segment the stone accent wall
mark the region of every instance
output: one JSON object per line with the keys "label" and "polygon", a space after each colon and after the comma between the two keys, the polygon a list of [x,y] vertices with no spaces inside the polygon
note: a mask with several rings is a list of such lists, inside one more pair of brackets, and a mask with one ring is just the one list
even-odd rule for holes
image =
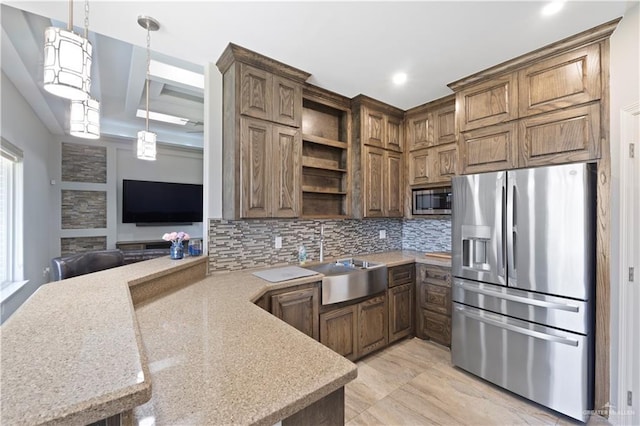
{"label": "stone accent wall", "polygon": [[68,190],[61,190],[61,207],[62,229],[83,229],[106,228],[107,224],[107,219],[106,214],[107,210],[106,206],[107,195],[106,191],[90,191]]}
{"label": "stone accent wall", "polygon": [[83,237],[61,238],[61,256],[66,256],[79,253],[98,250],[106,250],[106,237],[102,236],[97,237]]}
{"label": "stone accent wall", "polygon": [[[237,270],[281,263],[297,262],[298,256],[298,247],[304,244],[310,261],[319,261],[320,225],[324,223],[324,252],[325,258],[402,249],[402,219],[328,220],[240,220],[236,221],[218,220],[209,220],[209,260],[210,270]],[[282,236],[282,249],[275,249],[275,236]],[[379,230],[386,230],[387,239],[379,239]]]}
{"label": "stone accent wall", "polygon": [[66,143],[62,143],[62,164],[61,177],[62,181],[74,182],[103,183],[107,183],[107,153],[105,147],[101,147],[77,144]]}
{"label": "stone accent wall", "polygon": [[403,249],[428,252],[451,251],[451,219],[407,219],[403,221]]}

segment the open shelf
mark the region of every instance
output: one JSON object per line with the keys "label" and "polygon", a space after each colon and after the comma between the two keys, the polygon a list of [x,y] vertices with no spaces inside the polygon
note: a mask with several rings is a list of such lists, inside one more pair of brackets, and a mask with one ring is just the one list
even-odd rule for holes
{"label": "open shelf", "polygon": [[311,100],[306,96],[303,100],[302,137],[302,216],[318,218],[336,218],[345,217],[348,213],[348,195],[349,131],[350,109],[343,106],[335,106],[330,102],[324,103],[324,99],[317,100],[313,95]]}

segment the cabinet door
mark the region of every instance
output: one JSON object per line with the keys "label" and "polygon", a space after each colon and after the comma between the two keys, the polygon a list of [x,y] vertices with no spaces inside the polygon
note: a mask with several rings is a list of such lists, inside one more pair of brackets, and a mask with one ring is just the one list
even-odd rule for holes
{"label": "cabinet door", "polygon": [[600,99],[601,95],[600,47],[597,43],[585,47],[541,61],[519,71],[518,79],[519,93],[519,109],[520,117],[532,116],[539,113],[568,107]]}
{"label": "cabinet door", "polygon": [[300,213],[300,198],[301,146],[302,143],[299,130],[281,126],[274,126],[273,133],[272,161],[273,199],[273,217],[297,217]]}
{"label": "cabinet door", "polygon": [[320,342],[329,348],[352,361],[358,358],[357,349],[357,305],[353,305],[321,314],[320,317]]}
{"label": "cabinet door", "polygon": [[428,149],[429,153],[427,157],[428,159],[428,183],[432,184],[439,183],[449,184],[451,182],[451,178],[457,174],[458,162],[458,146],[451,144],[449,145],[439,146]]}
{"label": "cabinet door", "polygon": [[295,127],[301,127],[302,107],[302,92],[301,85],[290,80],[277,76],[273,76],[273,109],[272,120],[279,123]]}
{"label": "cabinet door", "polygon": [[409,150],[415,150],[428,147],[433,145],[433,138],[434,132],[433,128],[432,115],[431,113],[425,113],[408,118],[407,130],[408,144]]}
{"label": "cabinet door", "polygon": [[320,339],[319,338],[318,315],[319,311],[319,291],[317,286],[310,288],[292,291],[275,295],[272,296],[271,304],[272,308],[272,314],[304,333],[316,340]]}
{"label": "cabinet door", "polygon": [[460,141],[459,145],[462,161],[461,174],[467,174],[491,171],[496,171],[514,168],[517,163],[517,123],[512,122],[466,132],[460,133]]}
{"label": "cabinet door", "polygon": [[384,196],[385,176],[384,172],[385,162],[385,154],[384,150],[372,147],[364,146],[364,189],[364,217],[384,217],[384,208],[383,204]]}
{"label": "cabinet door", "polygon": [[272,196],[271,179],[271,151],[272,129],[271,125],[262,121],[248,118],[241,118],[241,147],[240,170],[241,180],[240,196],[241,218],[254,218],[269,217],[271,213],[271,200]]}
{"label": "cabinet door", "polygon": [[362,109],[363,142],[364,144],[382,148],[385,147],[385,136],[386,132],[385,127],[385,121],[386,117],[383,113],[364,107]]}
{"label": "cabinet door", "polygon": [[414,185],[425,184],[429,183],[429,149],[423,149],[416,151],[409,152],[409,184]]}
{"label": "cabinet door", "polygon": [[519,166],[524,167],[584,161],[600,158],[600,110],[599,103],[592,104],[566,109],[521,119],[519,125],[519,151],[520,155]]}
{"label": "cabinet door", "polygon": [[413,295],[413,284],[405,284],[403,285],[391,288],[388,291],[389,315],[389,343],[393,342],[401,338],[412,334],[413,330],[413,314],[414,310]]}
{"label": "cabinet door", "polygon": [[384,217],[400,217],[404,216],[403,199],[404,190],[403,183],[403,158],[401,153],[389,151],[385,153],[385,166],[384,209]]}
{"label": "cabinet door", "polygon": [[386,346],[387,344],[387,320],[388,316],[386,295],[382,295],[358,304],[358,356],[361,357],[369,353]]}
{"label": "cabinet door", "polygon": [[388,268],[388,286],[389,288],[401,285],[408,284],[413,284],[415,281],[415,266],[412,262],[412,264],[401,265],[399,266]]}
{"label": "cabinet door", "polygon": [[513,73],[508,75],[473,85],[462,90],[456,94],[456,101],[460,106],[458,117],[460,132],[484,127],[504,122],[518,118],[517,87],[517,74]]}
{"label": "cabinet door", "polygon": [[403,152],[403,141],[404,137],[403,132],[403,120],[395,117],[388,116],[386,123],[386,130],[387,134],[386,141],[386,148],[398,152]]}
{"label": "cabinet door", "polygon": [[433,113],[434,119],[434,144],[437,145],[447,144],[456,142],[455,127],[455,103],[438,109]]}
{"label": "cabinet door", "polygon": [[427,338],[448,347],[451,345],[451,320],[449,316],[443,315],[424,309],[420,309],[420,322]]}
{"label": "cabinet door", "polygon": [[241,64],[241,85],[240,108],[240,113],[249,116],[266,120],[270,120],[272,113],[272,94],[273,86],[272,75],[265,71],[245,64]]}

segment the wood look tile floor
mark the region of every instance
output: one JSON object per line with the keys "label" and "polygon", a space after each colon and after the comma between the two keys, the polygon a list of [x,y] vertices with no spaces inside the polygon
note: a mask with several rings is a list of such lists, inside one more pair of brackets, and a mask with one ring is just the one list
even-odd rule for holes
{"label": "wood look tile floor", "polygon": [[[347,426],[375,425],[568,425],[580,423],[504,390],[452,366],[448,349],[428,341],[414,338],[401,341],[380,352],[358,361],[358,378],[345,386],[345,421]],[[589,425],[608,425],[604,418],[592,416]]]}

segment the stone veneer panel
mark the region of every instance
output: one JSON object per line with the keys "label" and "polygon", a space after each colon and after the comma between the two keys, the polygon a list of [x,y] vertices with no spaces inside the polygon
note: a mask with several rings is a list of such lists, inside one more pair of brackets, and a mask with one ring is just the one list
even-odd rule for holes
{"label": "stone veneer panel", "polygon": [[106,250],[106,236],[99,236],[97,237],[83,237],[61,238],[61,256],[66,256],[78,253],[99,250]]}
{"label": "stone veneer panel", "polygon": [[[297,261],[298,246],[304,245],[310,261],[319,261],[320,225],[324,223],[324,253],[326,258],[402,249],[402,219],[328,220],[243,220],[233,221],[212,219],[209,223],[209,260],[210,270],[236,270]],[[282,249],[273,248],[276,235],[282,237]],[[379,232],[382,228],[387,231],[387,239],[379,239]]]}
{"label": "stone veneer panel", "polygon": [[106,203],[107,195],[106,191],[93,191],[61,190],[61,207],[62,229],[83,229],[106,228],[107,219],[106,215],[107,209]]}
{"label": "stone veneer panel", "polygon": [[430,252],[451,251],[451,219],[407,219],[403,221],[403,249]]}
{"label": "stone veneer panel", "polygon": [[61,177],[62,181],[97,183],[107,183],[107,155],[105,147],[101,147],[78,144],[62,143],[62,172]]}

